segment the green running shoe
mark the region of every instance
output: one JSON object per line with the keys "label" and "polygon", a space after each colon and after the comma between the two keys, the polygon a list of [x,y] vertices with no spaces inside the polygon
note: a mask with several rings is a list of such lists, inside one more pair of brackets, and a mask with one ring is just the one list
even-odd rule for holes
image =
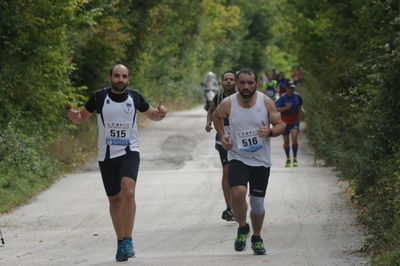
{"label": "green running shoe", "polygon": [[246,226],[242,228],[238,228],[238,231],[237,236],[235,240],[234,247],[236,251],[241,251],[245,250],[246,246],[246,242],[249,235],[249,233],[250,229],[248,223]]}
{"label": "green running shoe", "polygon": [[285,167],[290,167],[291,165],[291,159],[289,158],[287,158],[285,165]]}
{"label": "green running shoe", "polygon": [[264,246],[263,241],[261,237],[256,237],[252,236],[252,245],[251,247],[254,252],[255,255],[264,255],[266,254],[266,250]]}
{"label": "green running shoe", "polygon": [[298,163],[296,158],[293,158],[293,162],[292,163],[293,167],[298,167]]}

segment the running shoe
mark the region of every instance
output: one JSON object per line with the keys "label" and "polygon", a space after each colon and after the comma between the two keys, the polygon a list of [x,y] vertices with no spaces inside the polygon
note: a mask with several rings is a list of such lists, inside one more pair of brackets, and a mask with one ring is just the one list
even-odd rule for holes
{"label": "running shoe", "polygon": [[291,159],[289,158],[287,158],[285,165],[285,167],[290,167],[291,165]]}
{"label": "running shoe", "polygon": [[246,242],[249,234],[249,226],[248,223],[245,227],[241,228],[239,226],[237,236],[235,240],[234,247],[236,251],[241,251],[245,250],[246,246]]}
{"label": "running shoe", "polygon": [[235,217],[234,217],[232,209],[227,209],[223,211],[221,219],[222,218],[223,220],[230,221],[235,221]]}
{"label": "running shoe", "polygon": [[118,262],[126,261],[128,260],[128,256],[125,244],[125,241],[118,241],[117,247],[116,260]]}
{"label": "running shoe", "polygon": [[252,245],[251,247],[254,252],[255,255],[264,255],[266,254],[266,250],[264,246],[263,241],[261,237],[258,237],[252,236],[251,242],[252,240]]}
{"label": "running shoe", "polygon": [[135,253],[132,241],[132,238],[125,238],[123,242],[124,243],[128,258],[133,258],[135,257]]}
{"label": "running shoe", "polygon": [[296,158],[293,158],[293,159],[292,163],[293,167],[298,167],[298,163]]}

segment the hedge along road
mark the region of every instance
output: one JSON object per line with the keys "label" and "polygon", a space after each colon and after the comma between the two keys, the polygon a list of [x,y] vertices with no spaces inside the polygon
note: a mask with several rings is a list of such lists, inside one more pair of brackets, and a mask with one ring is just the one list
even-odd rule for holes
{"label": "hedge along road", "polygon": [[[345,184],[337,179],[331,169],[317,166],[312,155],[306,148],[303,133],[300,133],[299,168],[283,168],[285,160],[281,137],[272,138],[272,155],[273,165],[266,198],[266,216],[262,233],[267,250],[267,256],[254,256],[250,248],[242,252],[235,252],[233,247],[237,226],[236,222],[227,222],[221,219],[221,213],[225,207],[221,186],[221,169],[218,155],[214,148],[214,130],[211,134],[204,131],[206,113],[200,106],[191,110],[169,114],[162,122],[151,122],[140,130],[141,150],[141,164],[136,193],[137,211],[133,238],[137,257],[121,264],[145,265],[338,265],[364,265],[368,260],[359,251],[364,243],[363,231],[356,225],[355,212],[346,201]],[[0,217],[0,226],[6,243],[0,247],[0,265],[115,265],[116,240],[108,212],[108,204],[96,164],[86,170],[65,176],[49,189],[36,197],[28,204]]]}

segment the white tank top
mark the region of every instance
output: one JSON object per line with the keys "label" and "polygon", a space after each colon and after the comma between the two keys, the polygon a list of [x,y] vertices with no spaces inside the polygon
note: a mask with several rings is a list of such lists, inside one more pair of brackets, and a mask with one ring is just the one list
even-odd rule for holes
{"label": "white tank top", "polygon": [[126,101],[122,102],[116,102],[111,99],[107,93],[107,95],[104,100],[104,104],[101,113],[98,113],[98,143],[99,153],[98,160],[103,162],[106,158],[106,153],[109,152],[109,157],[110,159],[121,156],[127,153],[127,151],[139,151],[138,132],[136,121],[136,111],[133,99],[129,93]]}
{"label": "white tank top", "polygon": [[232,149],[228,150],[228,161],[233,160],[238,160],[249,166],[258,166],[271,167],[271,159],[270,138],[259,137],[257,131],[262,125],[262,121],[269,126],[268,113],[265,106],[264,99],[265,95],[257,90],[256,92],[257,97],[255,105],[249,108],[245,108],[239,105],[237,98],[238,96],[238,92],[230,96],[231,102],[231,107],[229,119],[230,133],[230,140],[233,145]]}

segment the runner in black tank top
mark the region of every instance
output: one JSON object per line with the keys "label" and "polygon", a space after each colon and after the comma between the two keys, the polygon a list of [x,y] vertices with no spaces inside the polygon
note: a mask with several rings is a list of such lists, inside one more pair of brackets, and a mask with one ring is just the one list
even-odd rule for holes
{"label": "runner in black tank top", "polygon": [[[235,221],[234,216],[231,208],[231,199],[229,183],[228,176],[228,166],[227,151],[222,148],[220,139],[216,134],[216,141],[215,148],[219,153],[220,158],[223,169],[222,180],[222,188],[226,205],[226,208],[223,212],[221,218],[227,221]],[[212,128],[212,114],[216,108],[221,102],[224,98],[229,96],[234,93],[236,88],[235,79],[235,73],[232,71],[226,71],[222,76],[222,82],[223,92],[219,92],[215,97],[208,111],[207,116],[207,120],[205,128],[206,132],[210,132]],[[229,120],[224,118],[224,124],[225,128],[229,128]]]}

